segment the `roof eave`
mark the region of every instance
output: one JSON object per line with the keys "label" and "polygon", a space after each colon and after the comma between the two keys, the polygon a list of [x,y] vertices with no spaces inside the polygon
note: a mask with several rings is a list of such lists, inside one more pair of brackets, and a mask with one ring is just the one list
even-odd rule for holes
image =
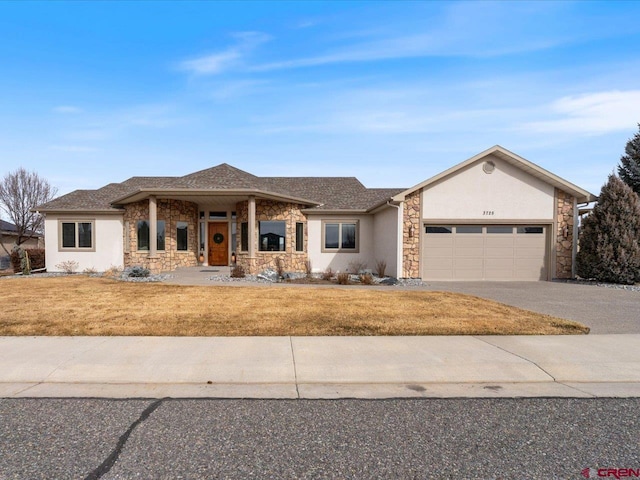
{"label": "roof eave", "polygon": [[301,212],[307,214],[367,214],[370,212],[366,209],[327,209],[314,208],[310,209],[302,209]]}
{"label": "roof eave", "polygon": [[77,215],[98,214],[103,214],[122,215],[125,211],[122,209],[118,209],[114,208],[108,209],[74,209],[63,209],[57,208],[55,209],[37,209],[31,210],[35,213],[58,214],[73,214]]}
{"label": "roof eave", "polygon": [[113,205],[122,205],[142,200],[151,195],[162,196],[195,196],[199,197],[216,196],[258,196],[264,198],[308,205],[317,205],[318,202],[310,200],[273,192],[266,191],[255,189],[157,189],[139,189],[135,191],[117,199],[112,202]]}
{"label": "roof eave", "polygon": [[499,158],[546,182],[551,185],[573,195],[579,202],[589,202],[594,201],[597,197],[589,192],[539,166],[510,151],[499,145],[496,145],[410,188],[394,196],[392,200],[400,202],[404,201],[407,196],[440,180],[453,174],[478,161],[490,155],[495,155]]}

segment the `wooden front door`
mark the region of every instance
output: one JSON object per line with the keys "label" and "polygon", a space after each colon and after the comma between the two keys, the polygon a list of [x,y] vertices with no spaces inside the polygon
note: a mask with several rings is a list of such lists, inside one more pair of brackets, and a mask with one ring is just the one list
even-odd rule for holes
{"label": "wooden front door", "polygon": [[228,266],[228,223],[209,223],[208,230],[208,262],[210,266]]}

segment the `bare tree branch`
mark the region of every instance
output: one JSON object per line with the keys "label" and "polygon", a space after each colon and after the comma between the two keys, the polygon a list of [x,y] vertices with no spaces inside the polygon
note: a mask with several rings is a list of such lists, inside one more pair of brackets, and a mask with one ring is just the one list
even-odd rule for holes
{"label": "bare tree branch", "polygon": [[35,235],[43,232],[43,217],[32,210],[36,207],[49,201],[56,195],[57,189],[51,186],[48,181],[34,172],[29,172],[22,167],[15,171],[7,174],[0,183],[0,208],[5,211],[9,219],[17,227],[17,239],[16,244],[20,245]]}

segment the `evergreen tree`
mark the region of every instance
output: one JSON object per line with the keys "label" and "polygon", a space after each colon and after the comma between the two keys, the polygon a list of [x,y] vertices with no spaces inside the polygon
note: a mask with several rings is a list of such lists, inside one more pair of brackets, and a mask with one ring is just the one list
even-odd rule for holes
{"label": "evergreen tree", "polygon": [[598,202],[590,214],[584,219],[580,234],[580,249],[577,254],[576,261],[577,272],[580,277],[595,279],[599,281],[627,284],[633,284],[640,281],[640,199],[627,184],[611,173],[606,184],[602,187]]}
{"label": "evergreen tree", "polygon": [[[620,177],[625,183],[631,187],[634,192],[640,196],[640,131],[634,135],[634,137],[627,142],[625,149],[625,155],[622,156],[620,160],[621,163],[618,167],[618,173]],[[640,124],[638,124],[639,130],[640,130]]]}

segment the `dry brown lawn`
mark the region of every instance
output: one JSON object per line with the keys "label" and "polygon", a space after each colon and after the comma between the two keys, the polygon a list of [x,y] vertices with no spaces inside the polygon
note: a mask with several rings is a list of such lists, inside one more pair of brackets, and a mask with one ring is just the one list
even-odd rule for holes
{"label": "dry brown lawn", "polygon": [[454,293],[368,289],[301,287],[241,287],[219,286],[192,287],[160,284],[130,283],[78,275],[69,277],[3,279],[0,283],[0,335],[73,335],[211,336],[402,335],[453,335],[490,334],[509,335],[532,334],[588,334],[588,328],[580,324],[507,306],[496,302]]}

